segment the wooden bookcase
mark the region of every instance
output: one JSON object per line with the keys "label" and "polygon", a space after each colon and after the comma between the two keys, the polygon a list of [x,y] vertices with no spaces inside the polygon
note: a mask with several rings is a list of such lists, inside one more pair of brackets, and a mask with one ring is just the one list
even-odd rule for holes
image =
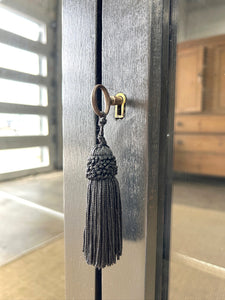
{"label": "wooden bookcase", "polygon": [[175,116],[174,153],[174,170],[183,173],[187,173],[217,176],[225,177],[225,35],[215,37],[185,42],[179,44],[177,50],[176,94]]}

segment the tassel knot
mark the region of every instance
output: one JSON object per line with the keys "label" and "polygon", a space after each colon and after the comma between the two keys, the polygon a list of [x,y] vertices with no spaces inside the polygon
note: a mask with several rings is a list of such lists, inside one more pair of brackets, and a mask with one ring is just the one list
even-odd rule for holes
{"label": "tassel knot", "polygon": [[108,146],[104,146],[100,144],[95,147],[92,151],[91,155],[88,159],[87,166],[86,177],[90,180],[105,180],[103,179],[111,178],[117,174],[117,169],[116,160],[112,153],[112,152]]}

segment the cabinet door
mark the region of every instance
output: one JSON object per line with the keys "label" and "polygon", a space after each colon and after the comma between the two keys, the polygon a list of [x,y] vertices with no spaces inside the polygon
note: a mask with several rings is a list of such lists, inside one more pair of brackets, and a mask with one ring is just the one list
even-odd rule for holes
{"label": "cabinet door", "polygon": [[66,288],[67,300],[101,300],[101,280],[100,271],[91,266],[87,265],[82,253],[83,233],[85,222],[85,216],[87,181],[85,175],[87,157],[95,142],[96,122],[90,101],[90,93],[96,83],[103,83],[112,95],[122,91],[127,95],[126,115],[123,120],[115,120],[112,106],[109,113],[105,134],[108,143],[117,159],[119,180],[121,193],[123,221],[123,255],[116,265],[102,270],[102,300],[128,300],[167,299],[168,291],[169,261],[172,147],[174,96],[176,29],[175,1],[147,0],[140,1],[134,0],[125,1],[117,0],[94,1],[86,0],[63,0],[63,69],[64,175],[65,228],[66,270]]}
{"label": "cabinet door", "polygon": [[194,47],[188,49],[184,49],[178,50],[177,57],[176,87],[176,101],[175,110],[177,113],[200,112],[202,111],[202,102],[203,82],[204,56],[204,47],[200,46]]}
{"label": "cabinet door", "polygon": [[224,113],[225,107],[225,45],[218,47],[215,51],[215,65],[214,69],[215,71],[215,76],[214,87],[215,85],[214,94],[214,98],[216,111],[217,111],[221,112],[221,108]]}

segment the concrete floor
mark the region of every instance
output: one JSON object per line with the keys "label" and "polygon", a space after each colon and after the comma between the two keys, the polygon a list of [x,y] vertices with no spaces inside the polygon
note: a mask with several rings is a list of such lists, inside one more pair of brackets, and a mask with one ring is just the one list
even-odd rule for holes
{"label": "concrete floor", "polygon": [[53,172],[55,173],[44,174],[0,183],[0,271],[0,300],[63,300],[65,296],[64,267],[64,248],[63,231],[64,229],[62,185],[63,181],[62,172]]}
{"label": "concrete floor", "polygon": [[62,172],[51,172],[53,173],[48,173],[34,176],[24,177],[21,179],[14,180],[0,183],[0,190],[17,196],[38,204],[63,213],[63,190],[62,183],[63,181],[62,176]]}
{"label": "concrete floor", "polygon": [[47,244],[45,247],[41,247],[37,250],[31,252],[25,255],[9,264],[5,265],[0,268],[0,300],[65,300],[65,287],[64,264],[64,241],[62,237],[61,239],[57,239],[51,243]]}
{"label": "concrete floor", "polygon": [[[64,263],[63,252],[63,241],[48,243],[50,239],[54,239],[63,233],[62,202],[62,172],[49,174],[29,177],[0,184],[0,264],[4,263],[27,252],[28,254],[0,268],[0,278],[4,285],[4,293],[0,296],[1,300],[50,300],[62,300],[64,294],[63,267]],[[225,182],[216,180],[200,181],[195,180],[187,182],[181,181],[174,182],[173,194],[171,244],[170,285],[169,300],[225,300]],[[53,271],[59,264],[61,272]],[[47,242],[46,246],[40,248],[40,244]],[[42,298],[37,298],[38,288]],[[59,287],[58,292],[54,292],[55,286]],[[40,262],[45,260],[45,268]],[[51,278],[51,272],[57,275]],[[29,253],[34,248],[40,249]],[[18,282],[18,277],[25,280]],[[46,279],[40,281],[42,277]],[[59,299],[57,295],[61,295]]]}
{"label": "concrete floor", "polygon": [[55,172],[55,173],[26,177],[25,178],[1,183],[0,188],[0,266],[10,261],[32,249],[41,245],[63,234],[63,215],[62,178],[62,172]]}
{"label": "concrete floor", "polygon": [[177,181],[174,183],[173,194],[172,216],[171,239],[171,256],[170,279],[170,300],[224,300],[225,298],[225,182],[207,181],[198,182],[187,182]]}

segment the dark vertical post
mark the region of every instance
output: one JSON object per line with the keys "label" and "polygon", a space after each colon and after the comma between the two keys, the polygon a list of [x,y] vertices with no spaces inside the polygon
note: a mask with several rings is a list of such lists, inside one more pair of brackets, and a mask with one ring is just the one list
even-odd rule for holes
{"label": "dark vertical post", "polygon": [[[96,11],[96,51],[95,72],[95,84],[99,84],[102,83],[102,0],[97,0]],[[95,300],[101,300],[102,298],[102,270],[96,268],[95,273]],[[101,110],[102,107],[101,100],[101,90],[97,90],[97,100],[98,106]],[[96,124],[96,144],[97,142],[97,135],[99,130],[98,125],[98,118],[99,117],[95,116]]]}
{"label": "dark vertical post", "polygon": [[166,158],[166,170],[165,179],[164,200],[163,204],[164,208],[164,219],[163,242],[163,253],[162,276],[162,290],[161,299],[168,299],[169,283],[169,273],[170,251],[170,241],[171,219],[172,183],[173,161],[173,142],[174,120],[175,91],[175,83],[176,61],[176,54],[177,32],[177,0],[171,0],[169,9],[168,20],[166,20],[169,24],[166,35],[166,39],[168,43],[166,56],[168,61],[167,66],[167,70],[165,73],[168,83],[163,104],[165,108],[165,112],[167,116],[167,120],[165,125],[166,129],[167,137],[167,148],[165,152]]}
{"label": "dark vertical post", "polygon": [[[96,50],[95,61],[95,84],[101,84],[102,82],[102,0],[97,0],[96,7],[96,44],[95,42],[96,47],[95,52]],[[99,109],[101,110],[102,106],[101,97],[101,91],[99,88],[97,91],[97,101]],[[98,125],[98,117],[99,116],[95,115],[96,125],[96,143],[97,143]]]}
{"label": "dark vertical post", "polygon": [[170,234],[171,204],[172,182],[173,140],[174,105],[174,92],[175,70],[176,40],[176,18],[175,14],[176,0],[167,1],[163,0],[162,39],[161,70],[161,92],[160,115],[159,138],[159,165],[158,186],[160,187],[158,190],[158,222],[157,226],[158,230],[157,239],[157,249],[156,262],[157,266],[156,271],[156,277],[157,279],[155,285],[156,294],[158,299],[168,299],[169,267]]}
{"label": "dark vertical post", "polygon": [[102,298],[102,270],[96,268],[95,271],[95,300],[101,300]]}

